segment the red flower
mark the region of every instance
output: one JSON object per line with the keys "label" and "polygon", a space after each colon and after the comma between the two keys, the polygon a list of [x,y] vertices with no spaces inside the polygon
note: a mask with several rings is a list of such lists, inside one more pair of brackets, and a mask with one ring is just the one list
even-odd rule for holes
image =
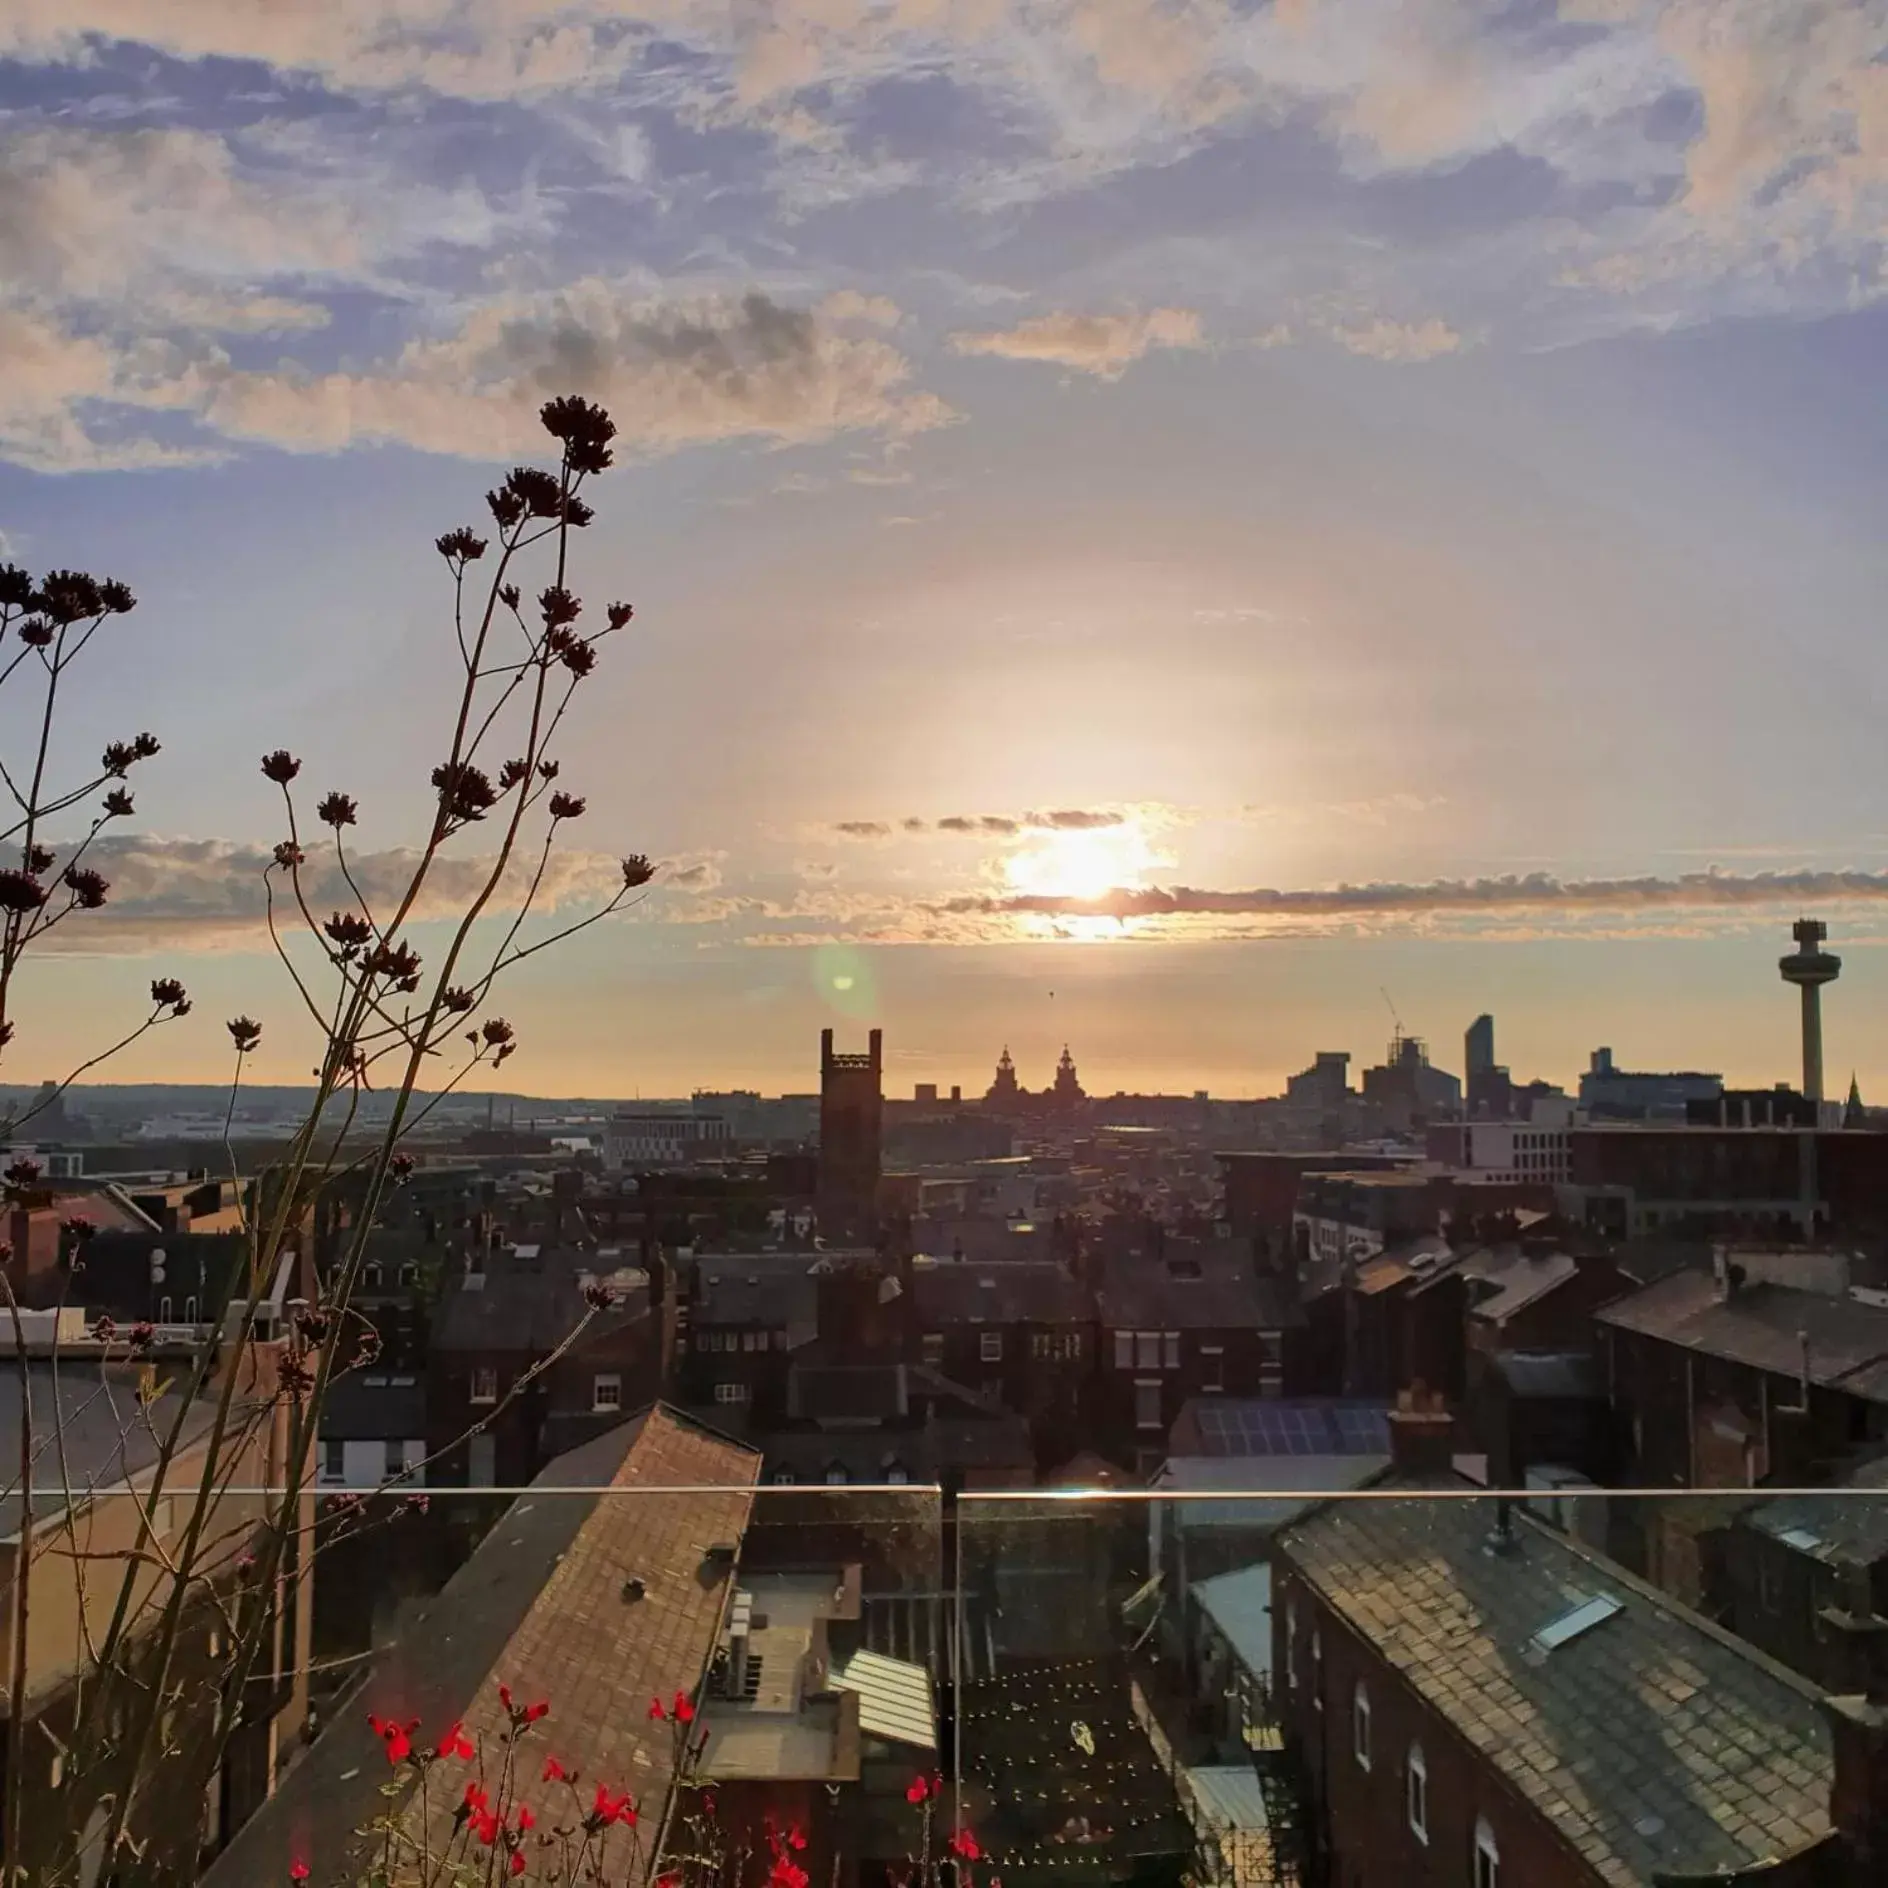
{"label": "red flower", "polygon": [[311,1871],[308,1863],[300,1858],[292,1861],[289,1870],[290,1880],[294,1882],[303,1882],[309,1879]]}
{"label": "red flower", "polygon": [[412,1755],[411,1732],[418,1728],[419,1722],[417,1718],[403,1724],[370,1714],[369,1720],[370,1726],[382,1741],[390,1762],[397,1765]]}
{"label": "red flower", "polygon": [[652,1721],[664,1721],[667,1715],[661,1701],[658,1697],[652,1697],[648,1709],[647,1716]]}
{"label": "red flower", "polygon": [[466,1787],[463,1798],[463,1805],[466,1810],[473,1812],[482,1812],[488,1807],[489,1801],[488,1793],[476,1782],[469,1782]]}
{"label": "red flower", "polygon": [[463,1732],[462,1723],[456,1721],[441,1740],[436,1753],[440,1757],[455,1757],[470,1760],[476,1755],[475,1747]]}
{"label": "red flower", "polygon": [[790,1830],[786,1839],[788,1847],[794,1850],[804,1850],[807,1845],[807,1840],[803,1832],[798,1826],[793,1826]]}
{"label": "red flower", "polygon": [[678,1689],[674,1696],[672,1707],[672,1715],[676,1721],[685,1724],[691,1722],[695,1716],[695,1710],[686,1693]]}
{"label": "red flower", "polygon": [[782,1855],[774,1864],[768,1876],[768,1888],[808,1888],[809,1878],[807,1871]]}
{"label": "red flower", "polygon": [[949,1845],[951,1852],[964,1860],[974,1862],[982,1858],[983,1852],[973,1833],[967,1829],[960,1829],[952,1835]]}
{"label": "red flower", "polygon": [[621,1796],[613,1797],[604,1785],[598,1784],[593,1803],[592,1817],[600,1824],[616,1822],[628,1827],[635,1827],[638,1819],[633,1797],[626,1790]]}
{"label": "red flower", "polygon": [[513,1701],[512,1694],[508,1685],[501,1683],[498,1688],[499,1696],[501,1704],[508,1714],[513,1711]]}
{"label": "red flower", "polygon": [[523,1715],[525,1723],[537,1723],[547,1716],[550,1708],[547,1701],[538,1701],[525,1707]]}
{"label": "red flower", "polygon": [[481,1809],[472,1816],[472,1828],[477,1839],[483,1846],[494,1846],[500,1827],[498,1816],[489,1809]]}
{"label": "red flower", "polygon": [[528,1806],[520,1805],[517,1812],[515,1820],[517,1829],[520,1833],[528,1832],[536,1823],[535,1815]]}
{"label": "red flower", "polygon": [[906,1792],[906,1800],[913,1805],[919,1805],[926,1801],[930,1793],[926,1780],[922,1775],[913,1779]]}
{"label": "red flower", "polygon": [[515,1876],[524,1873],[526,1866],[526,1859],[521,1850],[514,1850],[511,1855],[509,1867],[510,1873]]}
{"label": "red flower", "polygon": [[568,1781],[571,1775],[554,1755],[546,1758],[541,1780],[547,1783]]}

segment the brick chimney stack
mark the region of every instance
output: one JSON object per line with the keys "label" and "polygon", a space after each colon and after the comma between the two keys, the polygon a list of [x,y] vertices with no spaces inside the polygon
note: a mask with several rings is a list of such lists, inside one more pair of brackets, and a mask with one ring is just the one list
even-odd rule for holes
{"label": "brick chimney stack", "polygon": [[1830,1818],[1838,1836],[1849,1879],[1858,1887],[1888,1880],[1888,1620],[1875,1610],[1866,1572],[1858,1570],[1841,1602],[1822,1609],[1821,1630],[1839,1645],[1848,1691],[1821,1701],[1831,1728],[1834,1760]]}
{"label": "brick chimney stack", "polygon": [[1441,1394],[1432,1392],[1419,1380],[1398,1394],[1397,1404],[1389,1414],[1393,1468],[1399,1476],[1420,1477],[1448,1474],[1453,1464],[1454,1421]]}

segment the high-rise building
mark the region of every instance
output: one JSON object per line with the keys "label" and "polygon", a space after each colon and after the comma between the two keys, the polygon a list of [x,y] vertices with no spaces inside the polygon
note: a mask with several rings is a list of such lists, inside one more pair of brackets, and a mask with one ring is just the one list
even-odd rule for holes
{"label": "high-rise building", "polygon": [[822,1031],[819,1160],[816,1212],[821,1233],[830,1242],[870,1242],[876,1235],[882,1140],[882,1030],[870,1030],[867,1054],[835,1053],[833,1029]]}
{"label": "high-rise building", "polygon": [[1477,1076],[1491,1071],[1495,1065],[1494,1019],[1489,1013],[1483,1013],[1476,1018],[1465,1033],[1465,1074],[1471,1086]]}
{"label": "high-rise building", "polygon": [[1465,1110],[1470,1119],[1506,1120],[1515,1114],[1513,1086],[1507,1069],[1495,1061],[1494,1018],[1483,1012],[1465,1031]]}
{"label": "high-rise building", "polygon": [[1839,977],[1841,960],[1822,948],[1828,929],[1821,921],[1804,918],[1792,927],[1797,950],[1779,961],[1779,971],[1784,980],[1800,989],[1803,1076],[1802,1091],[1812,1105],[1819,1107],[1823,1099],[1823,1059],[1820,996],[1821,987]]}

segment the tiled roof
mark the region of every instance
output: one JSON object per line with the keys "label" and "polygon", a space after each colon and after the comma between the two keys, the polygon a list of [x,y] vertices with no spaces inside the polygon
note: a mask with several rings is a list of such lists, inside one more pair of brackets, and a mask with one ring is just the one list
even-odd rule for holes
{"label": "tiled roof", "polygon": [[[1659,1875],[1751,1866],[1819,1843],[1830,1834],[1831,1745],[1813,1687],[1643,1583],[1517,1509],[1510,1552],[1490,1554],[1491,1503],[1418,1497],[1408,1499],[1362,1499],[1330,1504],[1284,1532],[1275,1549],[1376,1652],[1610,1885],[1649,1884]],[[1531,1642],[1545,1628],[1594,1598],[1617,1601],[1617,1612],[1542,1653]]]}
{"label": "tiled roof", "polygon": [[1809,1374],[1813,1382],[1874,1400],[1888,1401],[1888,1310],[1854,1300],[1765,1282],[1747,1284],[1727,1299],[1710,1273],[1690,1271],[1673,1275],[1595,1313],[1596,1322],[1781,1375],[1796,1376],[1803,1366],[1803,1337],[1807,1337]]}
{"label": "tiled roof", "polygon": [[[390,1809],[379,1790],[390,1774],[365,1713],[421,1719],[421,1740],[457,1719],[491,1750],[503,1724],[495,1686],[507,1682],[522,1698],[550,1700],[552,1713],[534,1739],[591,1778],[636,1792],[647,1830],[659,1828],[671,1776],[670,1734],[645,1718],[648,1698],[697,1689],[713,1649],[733,1569],[709,1562],[710,1547],[739,1541],[747,1522],[758,1454],[660,1406],[557,1461],[520,1497],[449,1583],[386,1648],[358,1698],[289,1772],[277,1794],[243,1829],[205,1877],[204,1888],[248,1888],[252,1883],[287,1880],[292,1859],[308,1860],[317,1886],[341,1878],[362,1844],[356,1834]],[[433,1791],[434,1853],[447,1833],[456,1792]],[[647,1584],[641,1600],[625,1600],[622,1583],[633,1573]],[[396,1812],[414,1829],[420,1807],[410,1794]]]}

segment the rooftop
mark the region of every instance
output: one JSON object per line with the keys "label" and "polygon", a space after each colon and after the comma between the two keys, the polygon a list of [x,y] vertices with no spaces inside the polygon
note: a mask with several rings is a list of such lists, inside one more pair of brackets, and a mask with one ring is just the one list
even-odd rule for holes
{"label": "rooftop", "polygon": [[1670,1874],[1750,1867],[1806,1849],[1829,1836],[1831,1739],[1812,1686],[1564,1535],[1516,1510],[1510,1551],[1489,1553],[1490,1505],[1481,1501],[1366,1499],[1327,1505],[1284,1533],[1277,1546],[1279,1568],[1297,1573],[1611,1885],[1649,1884]]}
{"label": "rooftop", "polygon": [[1768,1283],[1747,1283],[1728,1296],[1708,1272],[1688,1271],[1670,1276],[1594,1313],[1601,1326],[1636,1333],[1775,1374],[1794,1377],[1806,1372],[1811,1382],[1875,1401],[1888,1402],[1888,1310],[1847,1296],[1836,1296]]}
{"label": "rooftop", "polygon": [[1296,1456],[1300,1457],[1387,1456],[1391,1453],[1386,1405],[1334,1398],[1286,1399],[1210,1397],[1188,1400],[1176,1420],[1170,1445],[1174,1454],[1232,1457]]}

